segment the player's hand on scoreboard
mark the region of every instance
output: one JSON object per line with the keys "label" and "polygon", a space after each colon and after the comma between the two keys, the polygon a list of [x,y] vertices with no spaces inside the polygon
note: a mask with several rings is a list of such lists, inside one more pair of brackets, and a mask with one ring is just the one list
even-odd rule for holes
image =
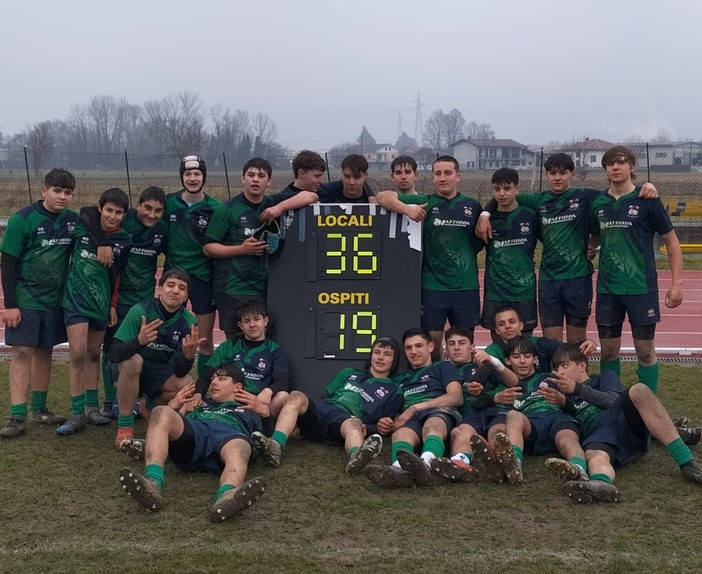
{"label": "player's hand on scoreboard", "polygon": [[282,210],[277,207],[279,206],[273,206],[265,209],[259,216],[259,220],[269,222],[278,219],[282,214]]}
{"label": "player's hand on scoreboard", "polygon": [[414,221],[420,222],[424,220],[426,216],[426,208],[428,204],[426,203],[421,205],[417,204],[407,204],[405,207],[405,215]]}

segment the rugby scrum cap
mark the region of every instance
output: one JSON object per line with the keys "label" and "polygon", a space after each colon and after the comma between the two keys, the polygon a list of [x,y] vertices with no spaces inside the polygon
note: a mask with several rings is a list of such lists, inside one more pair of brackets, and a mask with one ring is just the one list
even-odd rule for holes
{"label": "rugby scrum cap", "polygon": [[183,179],[183,175],[186,170],[194,169],[198,169],[202,172],[203,176],[203,186],[205,182],[207,175],[206,165],[204,160],[198,156],[194,155],[190,155],[183,158],[180,165],[180,178],[182,183]]}

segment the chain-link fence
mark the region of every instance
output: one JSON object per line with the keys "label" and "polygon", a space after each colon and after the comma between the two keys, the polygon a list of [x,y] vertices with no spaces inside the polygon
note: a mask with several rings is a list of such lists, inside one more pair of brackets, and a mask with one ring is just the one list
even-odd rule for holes
{"label": "chain-link fence", "polygon": [[[76,175],[77,187],[73,208],[96,203],[101,192],[110,187],[119,187],[127,191],[134,204],[144,188],[154,184],[169,192],[181,189],[178,173],[179,159],[171,156],[122,153],[90,153],[56,152],[38,154],[26,149],[0,150],[0,219],[5,219],[21,207],[39,199],[44,174],[53,167],[64,167]],[[664,164],[661,152],[651,152],[646,144],[636,144],[638,182],[653,181],[677,226],[695,228],[702,227],[702,160],[691,147],[687,157],[684,150],[672,159],[671,165]],[[234,196],[242,191],[241,170],[248,158],[222,154],[214,157],[205,156],[207,167],[207,193],[221,200]],[[462,168],[460,191],[478,198],[483,204],[492,197],[491,178],[494,169],[503,166],[495,160],[488,170],[473,170]],[[576,172],[574,186],[604,189],[608,184],[595,155],[575,156]],[[523,191],[547,189],[541,166],[548,152],[536,153],[534,167],[520,170],[520,186]],[[268,157],[274,168],[271,192],[283,189],[292,179],[291,156]],[[392,189],[389,163],[370,163],[368,184],[375,190]],[[433,190],[431,169],[420,169],[416,189],[430,194]],[[331,180],[340,178],[340,157],[325,156],[329,167],[328,175]]]}

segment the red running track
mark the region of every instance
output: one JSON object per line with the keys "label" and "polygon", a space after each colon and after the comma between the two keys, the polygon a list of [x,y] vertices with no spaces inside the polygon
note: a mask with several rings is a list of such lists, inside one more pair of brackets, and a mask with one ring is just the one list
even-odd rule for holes
{"label": "red running track", "polygon": [[[702,271],[684,271],[683,290],[684,300],[682,305],[675,309],[668,309],[664,303],[666,292],[671,283],[670,271],[660,271],[659,276],[659,288],[662,319],[656,329],[656,346],[659,355],[687,355],[702,356]],[[633,343],[629,326],[625,323],[622,339],[622,354],[633,354]],[[489,333],[478,326],[476,330],[476,344],[482,348],[491,342]],[[597,332],[593,312],[588,325],[588,337],[598,342]],[[225,340],[223,332],[216,327],[215,334],[215,345]],[[4,324],[0,324],[0,350],[7,349],[4,344]],[[4,298],[0,287],[0,300],[4,310]]]}

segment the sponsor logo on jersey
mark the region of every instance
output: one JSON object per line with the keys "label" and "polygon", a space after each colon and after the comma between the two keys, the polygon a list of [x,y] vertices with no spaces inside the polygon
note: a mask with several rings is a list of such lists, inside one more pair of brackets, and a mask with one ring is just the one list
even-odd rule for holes
{"label": "sponsor logo on jersey", "polygon": [[84,259],[97,259],[97,258],[96,254],[92,253],[89,251],[85,249],[81,249],[79,253],[79,256]]}
{"label": "sponsor logo on jersey", "polygon": [[527,243],[528,239],[526,238],[519,238],[515,239],[511,239],[499,241],[499,240],[491,242],[494,249],[499,249],[505,247],[515,246],[519,246]]}
{"label": "sponsor logo on jersey", "polygon": [[147,345],[147,347],[153,350],[158,351],[166,351],[171,353],[174,352],[174,349],[168,345],[163,343],[152,342]]}
{"label": "sponsor logo on jersey", "polygon": [[139,255],[149,256],[153,256],[156,254],[156,250],[152,249],[135,247],[131,247],[130,254]]}
{"label": "sponsor logo on jersey", "polygon": [[354,392],[358,394],[367,402],[373,403],[374,401],[373,397],[368,394],[365,390],[360,387],[349,382],[346,382],[344,386],[344,390],[350,391]]}
{"label": "sponsor logo on jersey", "polygon": [[403,395],[406,397],[415,394],[423,392],[429,389],[427,384],[420,384],[408,389],[403,389]]}
{"label": "sponsor logo on jersey", "polygon": [[169,217],[169,222],[176,222],[177,220],[177,214],[175,213],[171,213]]}
{"label": "sponsor logo on jersey", "polygon": [[245,237],[249,237],[253,236],[256,231],[256,228],[252,228],[246,227],[243,229],[243,233]]}
{"label": "sponsor logo on jersey", "polygon": [[470,227],[472,222],[461,220],[453,220],[449,219],[433,218],[433,226],[461,227]]}
{"label": "sponsor logo on jersey", "polygon": [[68,237],[68,238],[47,239],[43,239],[40,244],[41,247],[48,247],[58,245],[70,245],[72,242],[72,238]]}
{"label": "sponsor logo on jersey", "polygon": [[566,223],[576,220],[577,215],[573,213],[570,214],[551,217],[542,217],[541,221],[543,225],[548,225],[555,224]]}

